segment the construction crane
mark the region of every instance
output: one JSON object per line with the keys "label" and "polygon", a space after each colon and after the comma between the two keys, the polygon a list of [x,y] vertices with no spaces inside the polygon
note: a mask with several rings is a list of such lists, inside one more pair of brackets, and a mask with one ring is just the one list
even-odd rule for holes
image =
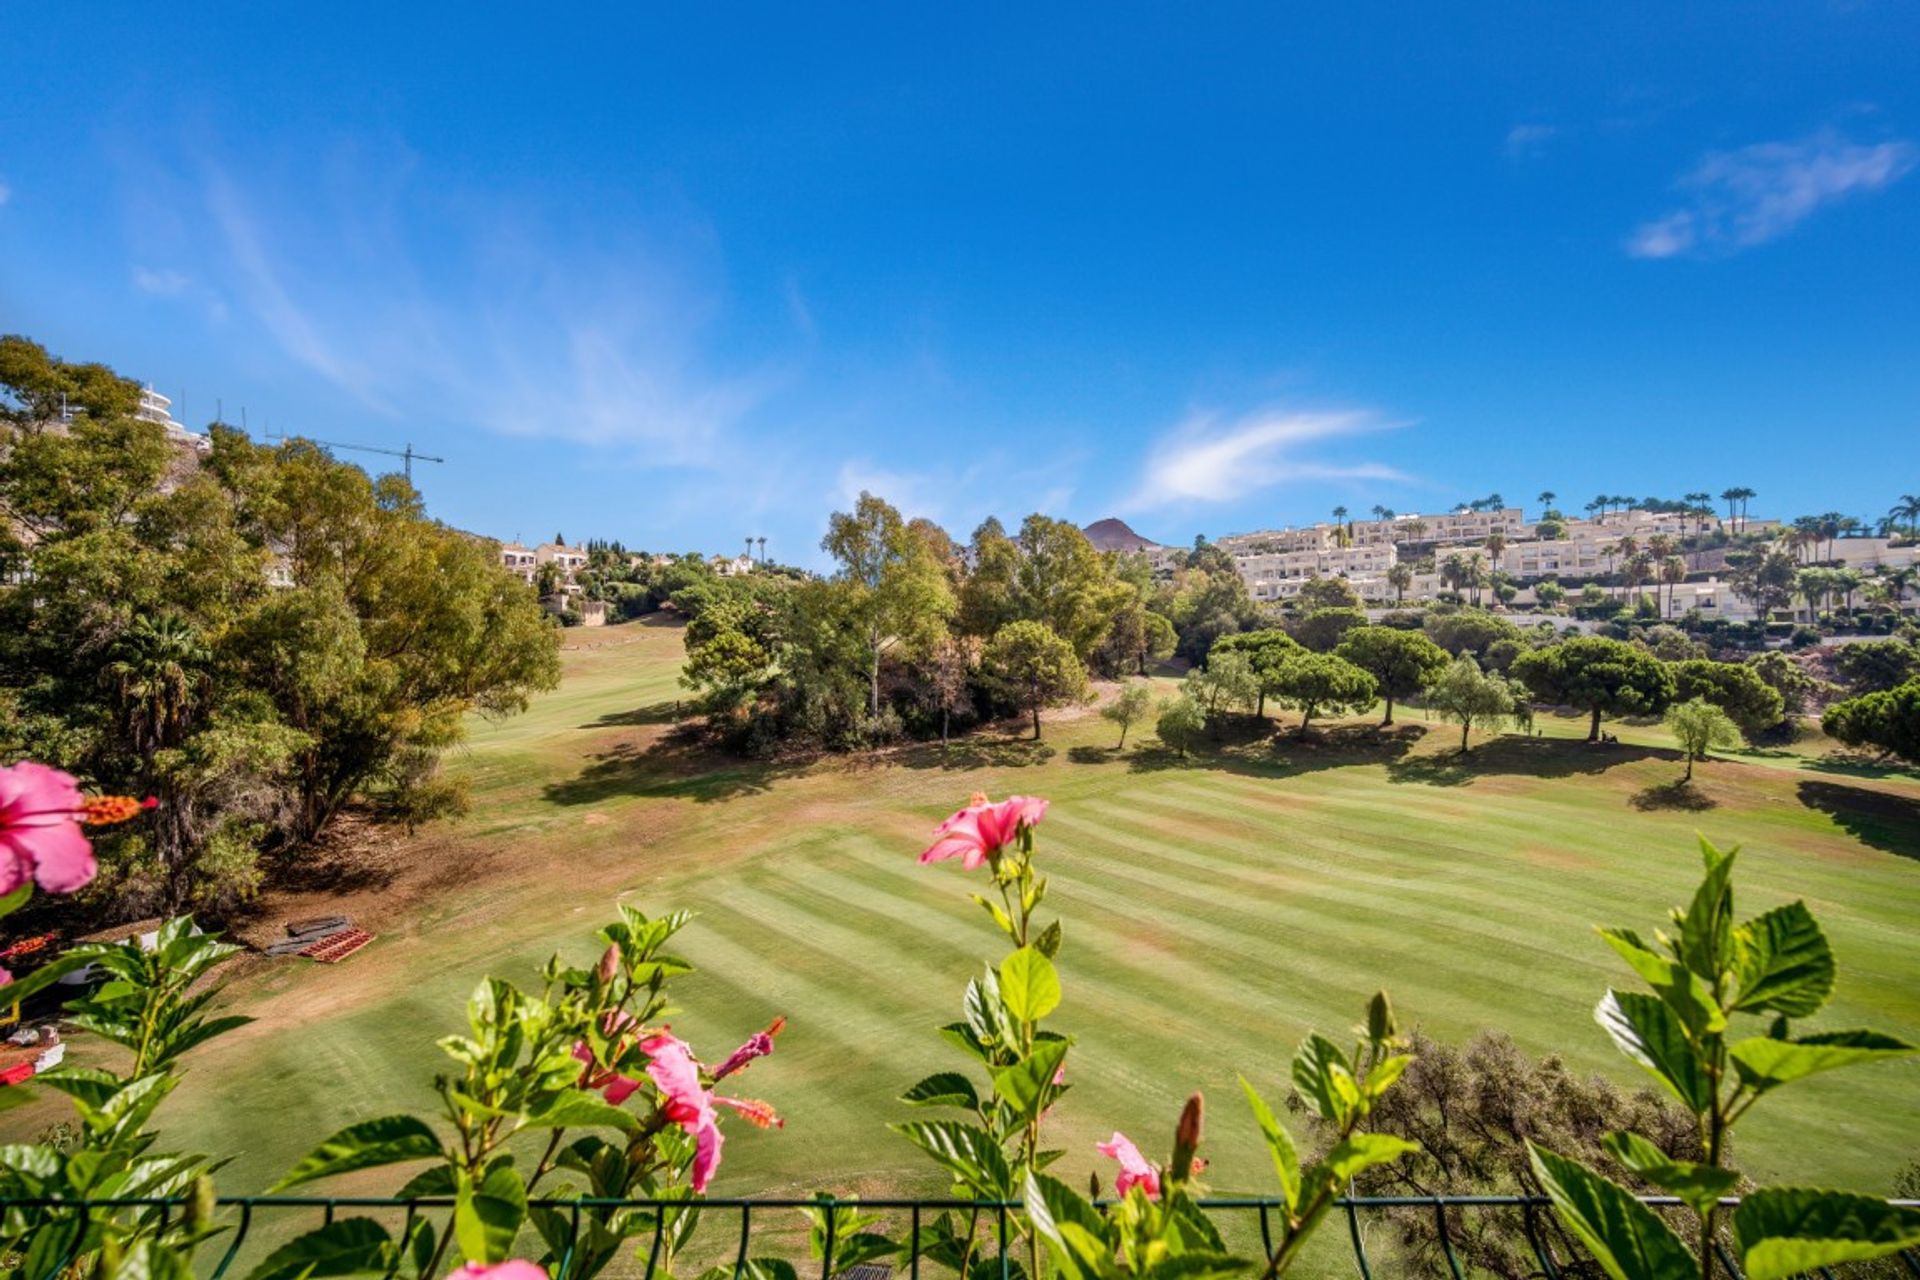
{"label": "construction crane", "polygon": [[[310,443],[329,449],[340,449],[401,457],[404,461],[404,475],[411,482],[411,466],[416,459],[424,462],[445,463],[445,458],[421,453],[414,450],[410,442],[401,450],[393,450],[389,448],[332,442],[308,438]],[[283,440],[287,438],[284,433],[278,438]]]}

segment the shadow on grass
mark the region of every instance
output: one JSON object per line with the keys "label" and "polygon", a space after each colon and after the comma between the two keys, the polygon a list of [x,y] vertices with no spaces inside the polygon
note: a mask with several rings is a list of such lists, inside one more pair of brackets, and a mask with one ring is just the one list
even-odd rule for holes
{"label": "shadow on grass", "polygon": [[1920,771],[1883,760],[1879,757],[1860,752],[1837,751],[1830,751],[1819,757],[1806,759],[1805,767],[1812,771],[1857,778],[1909,780],[1920,778]]}
{"label": "shadow on grass", "polygon": [[1675,752],[1619,743],[1597,744],[1558,738],[1505,736],[1477,747],[1463,756],[1458,750],[1439,755],[1423,755],[1388,764],[1389,781],[1437,786],[1469,785],[1476,777],[1495,774],[1515,774],[1548,779],[1597,774],[1618,766],[1655,758],[1673,758]]}
{"label": "shadow on grass", "polygon": [[[1292,728],[1274,736],[1270,722],[1227,725],[1219,740],[1202,740],[1186,758],[1150,739],[1124,754],[1129,771],[1141,773],[1183,768],[1208,769],[1252,777],[1280,779],[1352,765],[1390,764],[1404,756],[1425,735],[1418,726],[1341,725],[1312,730],[1304,739]],[[1089,749],[1101,761],[1115,758],[1109,752]]]}
{"label": "shadow on grass", "polygon": [[1851,835],[1870,846],[1905,858],[1920,859],[1920,800],[1877,790],[1807,779],[1798,784],[1798,797],[1803,804],[1826,814]]}
{"label": "shadow on grass", "polygon": [[1629,801],[1639,811],[1676,811],[1699,812],[1717,807],[1717,802],[1684,777],[1663,784],[1651,785],[1635,793]]}
{"label": "shadow on grass", "polygon": [[694,729],[684,728],[643,748],[625,743],[591,757],[591,761],[575,778],[546,786],[542,792],[547,800],[564,806],[591,804],[624,797],[683,798],[706,804],[767,791],[779,779],[804,771],[809,760],[752,760],[729,754],[712,745]]}
{"label": "shadow on grass", "polygon": [[584,729],[662,725],[679,722],[685,712],[685,705],[678,700],[667,700],[640,707],[605,714],[578,727]]}
{"label": "shadow on grass", "polygon": [[1057,748],[1043,740],[1036,741],[1030,737],[995,737],[970,736],[953,738],[943,747],[938,741],[899,747],[885,756],[886,762],[919,769],[962,770],[1026,767],[1045,763],[1057,754]]}

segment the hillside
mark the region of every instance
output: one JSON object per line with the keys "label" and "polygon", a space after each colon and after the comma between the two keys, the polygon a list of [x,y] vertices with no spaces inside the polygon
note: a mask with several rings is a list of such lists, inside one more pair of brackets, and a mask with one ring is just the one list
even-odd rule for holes
{"label": "hillside", "polygon": [[1160,545],[1149,540],[1136,533],[1127,523],[1117,518],[1105,518],[1084,527],[1083,532],[1097,550],[1133,553],[1155,549]]}

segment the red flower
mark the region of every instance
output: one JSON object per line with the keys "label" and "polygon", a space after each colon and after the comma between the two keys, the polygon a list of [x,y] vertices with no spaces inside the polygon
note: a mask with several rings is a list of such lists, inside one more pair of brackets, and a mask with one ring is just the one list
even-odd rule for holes
{"label": "red flower", "polygon": [[1016,839],[1022,829],[1034,826],[1045,816],[1048,801],[1036,797],[1014,796],[996,804],[988,801],[984,795],[976,793],[969,806],[955,813],[936,828],[934,843],[919,856],[922,864],[960,857],[966,870],[973,870]]}
{"label": "red flower", "polygon": [[78,890],[93,879],[98,869],[90,843],[78,826],[84,802],[73,776],[31,761],[0,769],[0,895],[12,892],[31,879],[47,891],[65,894]]}

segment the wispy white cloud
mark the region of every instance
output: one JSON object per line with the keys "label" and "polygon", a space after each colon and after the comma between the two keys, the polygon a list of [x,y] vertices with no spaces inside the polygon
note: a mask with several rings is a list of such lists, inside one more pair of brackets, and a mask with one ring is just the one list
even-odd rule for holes
{"label": "wispy white cloud", "polygon": [[1712,152],[1674,184],[1685,203],[1642,224],[1626,241],[1626,252],[1632,257],[1657,259],[1689,254],[1723,257],[1769,242],[1791,231],[1822,207],[1855,195],[1882,190],[1911,171],[1918,157],[1914,145],[1900,139],[1869,145],[1854,142],[1830,127],[1802,139],[1754,144],[1731,151]]}
{"label": "wispy white cloud", "polygon": [[181,296],[192,284],[191,278],[178,270],[163,268],[157,269],[136,265],[131,270],[131,280],[135,289],[150,296],[171,298]]}
{"label": "wispy white cloud", "polygon": [[1222,504],[1271,487],[1307,481],[1406,481],[1410,478],[1397,469],[1372,461],[1344,462],[1304,456],[1305,449],[1398,425],[1368,411],[1296,412],[1264,410],[1229,420],[1212,413],[1195,413],[1156,442],[1149,451],[1138,488],[1122,506],[1125,511],[1147,510],[1181,503]]}
{"label": "wispy white cloud", "polygon": [[414,188],[404,159],[363,172],[347,162],[320,166],[327,183],[301,208],[273,200],[271,182],[245,188],[218,165],[208,164],[200,196],[212,233],[200,269],[258,321],[284,353],[383,417],[468,423],[492,432],[629,448],[642,464],[716,469],[750,464],[725,439],[787,376],[777,360],[726,370],[710,359],[704,332],[720,309],[720,289],[698,277],[714,253],[704,226],[675,225],[665,251],[641,232],[623,232],[614,244],[526,211]]}
{"label": "wispy white cloud", "polygon": [[1505,151],[1509,159],[1518,160],[1534,159],[1544,154],[1548,143],[1558,132],[1557,127],[1541,123],[1522,123],[1514,126],[1508,131],[1505,141]]}

